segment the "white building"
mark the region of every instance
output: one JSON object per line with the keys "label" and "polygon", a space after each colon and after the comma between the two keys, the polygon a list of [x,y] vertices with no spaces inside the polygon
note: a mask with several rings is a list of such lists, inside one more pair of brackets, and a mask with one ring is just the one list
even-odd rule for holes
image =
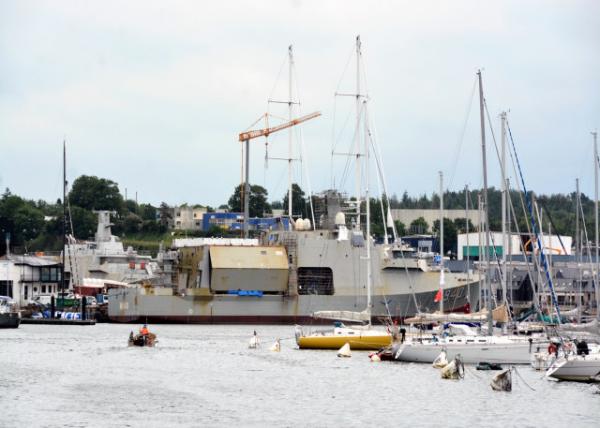
{"label": "white building", "polygon": [[11,297],[22,306],[27,305],[29,301],[34,301],[39,299],[43,296],[57,295],[60,290],[61,280],[61,268],[60,261],[55,257],[32,255],[13,255],[11,254],[0,259],[0,295],[6,295]]}
{"label": "white building", "polygon": [[206,207],[197,206],[193,207],[186,205],[181,205],[183,206],[173,208],[173,228],[176,230],[202,230],[203,224],[203,216],[208,211]]}
{"label": "white building", "polygon": [[[509,234],[507,237],[507,246],[506,251],[503,247],[502,233],[498,232],[490,232],[490,247],[489,254],[493,255],[492,247],[498,256],[509,255],[523,255],[522,248],[523,244],[528,252],[534,250],[537,254],[538,250],[537,242],[531,242],[528,235]],[[484,248],[486,244],[485,234],[476,232],[467,234],[459,234],[457,237],[457,258],[461,260],[465,259],[468,253],[470,258],[478,259],[480,253],[485,254]],[[554,255],[571,255],[572,243],[572,238],[568,236],[560,236],[556,235],[548,236],[544,235],[542,239],[545,254]]]}

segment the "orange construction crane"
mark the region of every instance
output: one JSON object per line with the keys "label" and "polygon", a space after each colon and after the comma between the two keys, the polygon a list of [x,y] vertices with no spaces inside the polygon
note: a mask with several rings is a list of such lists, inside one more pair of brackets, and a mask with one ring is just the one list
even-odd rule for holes
{"label": "orange construction crane", "polygon": [[245,175],[243,191],[244,209],[244,220],[243,229],[245,238],[248,238],[249,203],[250,188],[249,179],[249,140],[263,136],[267,137],[272,133],[297,125],[321,115],[321,112],[313,112],[313,113],[300,117],[276,126],[267,128],[247,131],[239,134],[239,141],[244,142],[245,160],[245,167],[244,169]]}
{"label": "orange construction crane", "polygon": [[292,120],[276,126],[262,129],[246,131],[239,134],[239,141],[241,142],[256,138],[263,136],[267,137],[272,133],[294,126],[309,120],[317,117],[321,115],[321,112],[314,112],[312,113]]}

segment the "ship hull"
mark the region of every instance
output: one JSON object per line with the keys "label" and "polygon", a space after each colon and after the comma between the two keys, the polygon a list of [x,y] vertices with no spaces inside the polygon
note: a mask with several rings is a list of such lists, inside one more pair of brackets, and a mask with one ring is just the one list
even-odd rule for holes
{"label": "ship hull", "polygon": [[[304,295],[296,296],[274,295],[265,295],[261,297],[230,295],[158,295],[146,294],[145,288],[134,288],[125,290],[119,290],[109,295],[109,320],[115,322],[136,323],[140,322],[163,323],[236,324],[306,324],[331,323],[312,319],[312,313],[321,309],[360,311],[366,307],[366,298],[362,296],[338,296]],[[400,320],[415,315],[415,300],[422,312],[432,310],[439,305],[433,301],[437,290],[421,293],[409,294],[373,295],[372,321],[376,323],[382,318]],[[460,311],[469,307],[469,303],[476,301],[479,291],[479,283],[472,283],[445,290],[446,311]]]}

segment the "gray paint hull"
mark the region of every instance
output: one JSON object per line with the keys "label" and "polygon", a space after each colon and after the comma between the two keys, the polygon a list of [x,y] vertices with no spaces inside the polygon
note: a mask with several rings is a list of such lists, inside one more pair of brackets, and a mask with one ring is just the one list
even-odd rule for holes
{"label": "gray paint hull", "polygon": [[[136,288],[111,294],[109,298],[109,317],[112,321],[123,322],[145,322],[218,323],[304,323],[312,319],[311,314],[319,310],[347,310],[362,311],[366,305],[366,299],[353,296],[297,296],[267,295],[259,297],[228,295],[200,296],[169,296],[145,295],[143,289]],[[377,295],[373,297],[373,308],[372,312],[374,321],[381,317],[388,317],[388,312],[395,320],[415,315],[415,298],[423,311],[432,310],[439,304],[433,302],[436,292],[426,292],[413,295],[400,294],[387,296]],[[446,291],[445,295],[452,304],[446,303],[447,310],[457,310],[474,301],[479,292],[479,284],[472,284]]]}
{"label": "gray paint hull", "polygon": [[[326,231],[305,231],[278,236],[272,244],[280,246],[292,236],[294,241],[293,247],[287,246],[288,255],[292,250],[296,255],[295,267],[300,268],[331,268],[333,287],[333,295],[297,295],[297,285],[291,283],[287,292],[279,294],[266,294],[260,297],[214,294],[210,284],[202,281],[199,288],[180,290],[180,295],[164,289],[155,291],[138,288],[111,291],[109,298],[108,313],[110,321],[135,322],[141,321],[160,322],[220,323],[299,323],[310,319],[313,312],[323,310],[338,310],[363,311],[367,306],[366,248],[353,246],[350,241],[333,239]],[[377,246],[372,248],[373,319],[390,315],[396,319],[412,316],[419,312],[430,312],[438,309],[440,305],[433,300],[439,288],[440,272],[426,269],[415,259],[394,258],[392,253],[383,247]],[[479,300],[479,281],[467,278],[466,273],[449,273],[445,274],[444,299],[444,311],[456,311]],[[246,289],[269,290],[269,284],[243,282],[239,285],[231,284],[231,289]]]}

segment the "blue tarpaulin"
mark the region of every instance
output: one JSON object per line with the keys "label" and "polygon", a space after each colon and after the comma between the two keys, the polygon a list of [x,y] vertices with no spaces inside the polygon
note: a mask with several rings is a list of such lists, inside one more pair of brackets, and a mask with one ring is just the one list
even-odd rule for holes
{"label": "blue tarpaulin", "polygon": [[259,290],[230,290],[229,289],[228,294],[232,295],[245,296],[263,297],[263,292]]}

